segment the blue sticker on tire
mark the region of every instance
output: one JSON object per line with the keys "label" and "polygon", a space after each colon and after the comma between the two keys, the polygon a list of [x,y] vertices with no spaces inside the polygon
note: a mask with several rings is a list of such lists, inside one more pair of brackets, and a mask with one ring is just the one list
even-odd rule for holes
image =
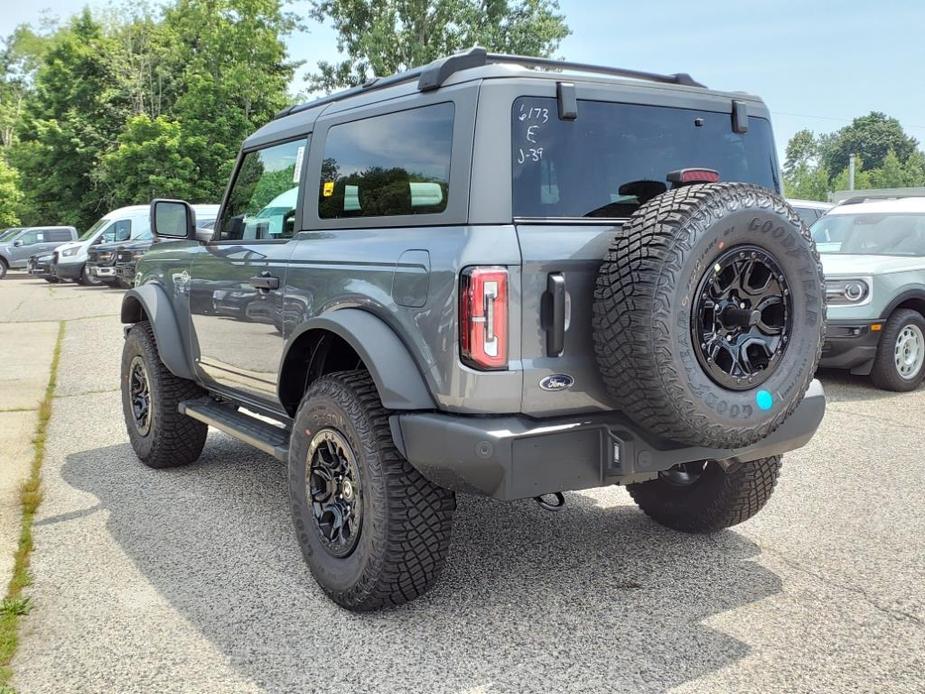
{"label": "blue sticker on tire", "polygon": [[765,411],[771,409],[773,406],[773,396],[768,390],[759,390],[755,397],[758,408]]}

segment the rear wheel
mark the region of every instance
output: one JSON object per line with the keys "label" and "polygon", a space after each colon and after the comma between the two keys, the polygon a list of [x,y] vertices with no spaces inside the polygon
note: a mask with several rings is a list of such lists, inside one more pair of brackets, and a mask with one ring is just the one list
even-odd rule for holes
{"label": "rear wheel", "polygon": [[772,457],[744,463],[734,463],[725,467],[717,462],[705,461],[683,464],[660,473],[658,479],[626,486],[628,491],[641,510],[662,525],[679,531],[691,533],[710,533],[739,524],[755,515],[768,501],[778,478],[781,465],[780,457]]}
{"label": "rear wheel", "polygon": [[51,276],[45,276],[43,279],[47,282],[52,284],[59,283],[60,281],[57,277]]}
{"label": "rear wheel", "polygon": [[908,309],[899,309],[892,314],[883,329],[876,356],[870,376],[873,383],[879,388],[892,391],[907,392],[917,389],[925,376],[925,319],[919,312]]}
{"label": "rear wheel", "polygon": [[289,489],[294,526],[303,555],[316,581],[330,598],[349,610],[366,611],[408,602],[428,590],[440,575],[449,549],[455,502],[454,494],[429,482],[407,462],[393,445],[387,412],[382,405],[371,377],[364,370],[330,374],[315,381],[304,396],[296,417],[289,451]]}
{"label": "rear wheel", "polygon": [[125,340],[121,368],[121,387],[124,419],[131,444],[140,461],[150,468],[165,468],[185,465],[198,459],[206,440],[209,426],[178,412],[181,401],[202,397],[206,392],[193,382],[176,376],[169,371],[160,359],[153,330],[148,322],[141,322],[132,326]]}

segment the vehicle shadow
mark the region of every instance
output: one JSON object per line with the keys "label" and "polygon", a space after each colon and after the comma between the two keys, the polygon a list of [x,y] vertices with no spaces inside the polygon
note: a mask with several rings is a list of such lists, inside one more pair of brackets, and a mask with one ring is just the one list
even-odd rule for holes
{"label": "vehicle shadow", "polygon": [[14,270],[8,270],[8,271],[4,278],[0,281],[5,282],[15,281],[22,282],[28,282],[36,284],[46,284],[45,280],[33,276],[25,272]]}
{"label": "vehicle shadow", "polygon": [[749,646],[705,623],[711,616],[756,602],[782,591],[779,577],[754,561],[759,547],[732,530],[711,537],[687,536],[662,529],[631,506],[601,507],[585,495],[567,494],[568,509],[555,514],[540,510],[531,500],[506,504],[461,495],[452,549],[445,574],[435,590],[410,605],[360,616],[335,607],[315,585],[299,554],[290,526],[284,466],[226,437],[213,434],[200,462],[187,468],[155,472],[140,465],[127,444],[69,455],[62,469],[66,482],[95,496],[108,515],[108,531],[148,581],[245,675],[269,691],[466,691],[522,691],[603,690],[662,691],[732,664],[749,652]]}
{"label": "vehicle shadow", "polygon": [[[855,402],[876,401],[908,397],[909,393],[895,392],[882,390],[873,385],[868,376],[851,375],[848,370],[819,369],[815,377],[822,381],[828,402],[837,402],[842,401]],[[913,392],[920,392],[921,388]]]}

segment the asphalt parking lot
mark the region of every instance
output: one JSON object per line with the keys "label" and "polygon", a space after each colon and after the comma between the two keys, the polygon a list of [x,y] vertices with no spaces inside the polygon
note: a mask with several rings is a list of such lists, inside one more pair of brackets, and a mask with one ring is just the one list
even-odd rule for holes
{"label": "asphalt parking lot", "polygon": [[31,613],[24,620],[13,684],[19,692],[351,692],[683,691],[688,692],[925,691],[925,464],[925,389],[899,396],[874,390],[863,378],[822,374],[831,401],[822,429],[809,446],[786,457],[781,481],[767,509],[746,524],[710,537],[680,535],[649,522],[619,487],[567,495],[568,509],[552,515],[529,501],[507,504],[460,496],[453,546],[445,575],[435,591],[403,608],[362,616],[346,612],[325,599],[305,569],[289,526],[284,469],[278,462],[219,433],[212,433],[200,462],[184,469],[155,472],[137,463],[124,434],[118,388],[122,334],[117,315],[121,291],[50,285],[18,275],[0,283],[0,321],[19,323],[25,340],[33,321],[67,321],[43,474],[44,498],[36,523]]}

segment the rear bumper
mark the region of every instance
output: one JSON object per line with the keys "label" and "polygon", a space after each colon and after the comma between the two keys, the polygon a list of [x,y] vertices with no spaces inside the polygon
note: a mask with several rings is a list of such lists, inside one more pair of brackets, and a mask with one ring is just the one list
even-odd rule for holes
{"label": "rear bumper", "polygon": [[703,460],[748,461],[783,453],[806,445],[817,429],[825,413],[825,395],[820,382],[813,381],[802,403],[777,431],[754,445],[740,450],[682,446],[644,434],[618,412],[540,420],[520,415],[487,417],[412,412],[394,415],[391,420],[392,431],[396,444],[411,464],[427,478],[442,487],[506,500],[530,497],[553,492],[594,488],[606,485],[644,480],[679,463]]}
{"label": "rear bumper", "polygon": [[869,375],[882,332],[871,330],[871,324],[882,324],[882,321],[828,321],[825,341],[820,362],[821,368],[850,369],[854,374]]}

